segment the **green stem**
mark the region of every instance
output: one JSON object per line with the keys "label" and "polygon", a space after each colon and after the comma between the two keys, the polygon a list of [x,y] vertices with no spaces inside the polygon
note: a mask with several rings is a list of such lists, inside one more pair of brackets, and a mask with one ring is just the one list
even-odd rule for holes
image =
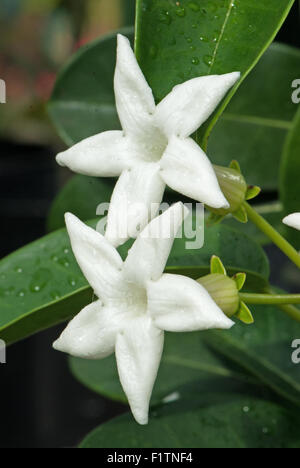
{"label": "green stem", "polygon": [[[239,293],[240,299],[244,302],[248,304],[277,305],[281,305],[300,304],[300,294],[281,295],[277,294],[267,294],[243,293]],[[300,309],[298,312],[300,313]]]}
{"label": "green stem", "polygon": [[283,312],[296,321],[300,322],[300,311],[298,308],[293,305],[282,305],[278,306]]}
{"label": "green stem", "polygon": [[245,201],[244,206],[247,212],[249,218],[265,235],[269,237],[272,241],[299,269],[300,267],[300,256],[296,249],[282,236],[278,232],[278,231],[271,226],[261,215],[257,213],[255,209],[246,202]]}

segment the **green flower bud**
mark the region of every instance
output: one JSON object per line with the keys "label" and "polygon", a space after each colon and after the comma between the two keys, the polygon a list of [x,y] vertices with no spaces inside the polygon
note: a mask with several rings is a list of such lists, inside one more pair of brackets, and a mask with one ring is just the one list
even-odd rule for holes
{"label": "green flower bud", "polygon": [[241,172],[239,164],[234,160],[228,168],[220,166],[213,166],[221,189],[230,206],[228,209],[218,209],[207,207],[211,212],[210,224],[214,224],[222,220],[226,215],[231,214],[240,222],[245,223],[248,221],[247,213],[243,205],[245,201],[256,197],[260,192],[260,188],[255,186],[248,186],[244,177]]}
{"label": "green flower bud", "polygon": [[239,295],[239,291],[243,288],[246,281],[246,273],[238,273],[232,278],[228,277],[226,270],[220,258],[216,256],[212,256],[210,264],[210,269],[211,273],[197,280],[208,292],[214,301],[227,316],[230,317],[234,316],[244,323],[249,325],[254,322],[251,312],[245,303],[242,302]]}
{"label": "green flower bud", "polygon": [[215,302],[228,317],[232,317],[234,315],[239,311],[240,303],[239,293],[236,282],[232,279],[224,275],[220,274],[211,274],[201,278],[197,280],[208,292]]}

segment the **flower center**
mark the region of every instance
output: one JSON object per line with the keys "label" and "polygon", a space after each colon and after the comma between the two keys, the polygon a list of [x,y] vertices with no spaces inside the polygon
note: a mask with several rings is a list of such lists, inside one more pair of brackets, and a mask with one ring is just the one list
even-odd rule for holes
{"label": "flower center", "polygon": [[147,314],[148,304],[147,292],[145,288],[139,286],[135,283],[127,283],[128,288],[126,292],[126,296],[124,298],[124,306],[126,310],[130,315],[135,317]]}
{"label": "flower center", "polygon": [[147,135],[144,135],[143,140],[140,144],[143,154],[140,156],[147,162],[158,162],[162,158],[163,154],[166,149],[168,144],[168,140],[164,134],[160,130],[158,127],[153,126],[147,133]]}

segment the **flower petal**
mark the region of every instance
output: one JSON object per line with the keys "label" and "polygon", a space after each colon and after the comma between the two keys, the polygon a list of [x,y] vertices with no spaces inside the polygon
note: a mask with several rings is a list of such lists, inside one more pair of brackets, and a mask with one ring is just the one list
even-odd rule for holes
{"label": "flower petal", "polygon": [[53,345],[54,349],[61,351],[73,356],[88,359],[101,359],[110,355],[114,352],[117,334],[125,322],[124,317],[119,311],[119,309],[115,309],[108,307],[104,307],[99,300],[87,306],[70,322],[57,341]]}
{"label": "flower petal", "polygon": [[153,125],[153,115],[155,111],[155,103],[151,89],[147,83],[143,74],[138,64],[133,51],[127,38],[119,34],[118,37],[117,56],[117,60],[114,85],[117,110],[123,128],[126,133],[137,135],[141,135],[146,132],[148,127]]}
{"label": "flower petal", "polygon": [[116,344],[116,356],[119,374],[122,386],[126,394],[133,414],[136,420],[140,424],[148,424],[148,419],[149,403],[159,366],[163,349],[164,335],[162,331],[153,326],[152,320],[147,315],[136,319],[131,322],[122,334],[118,334]]}
{"label": "flower petal", "polygon": [[138,237],[129,252],[124,265],[124,271],[125,275],[129,280],[144,286],[148,280],[156,280],[160,278],[164,270],[177,233],[183,221],[189,212],[180,201],[171,207],[161,215],[153,220]]}
{"label": "flower petal", "polygon": [[161,176],[168,186],[182,194],[195,200],[206,204],[214,208],[228,208],[229,206],[221,190],[214,170],[207,156],[195,142],[190,138],[183,139],[173,136],[170,140],[169,144],[160,162],[161,170]]}
{"label": "flower petal", "polygon": [[119,131],[109,131],[93,136],[82,141],[64,152],[58,154],[56,158],[57,162],[62,166],[66,166],[73,171],[85,175],[99,177],[108,177],[119,176],[124,169],[130,167],[138,156],[136,149],[136,145],[132,142],[130,138],[124,136],[123,132]]}
{"label": "flower petal", "polygon": [[229,90],[237,81],[240,77],[240,73],[236,72],[223,75],[211,75],[193,79],[174,87],[170,94],[165,97],[159,104],[156,111],[156,118],[159,125],[163,128],[165,133],[169,136],[174,135],[178,135],[182,137],[187,137],[193,133],[206,121]]}
{"label": "flower petal", "polygon": [[151,281],[147,285],[148,299],[148,311],[153,319],[155,325],[163,330],[177,332],[204,330],[216,328],[221,329],[230,329],[235,323],[227,318],[211,297],[204,287],[195,281],[187,277],[178,275],[164,274],[161,279],[155,282]]}
{"label": "flower petal", "polygon": [[67,228],[70,238],[73,251],[77,261],[83,273],[91,286],[94,290],[98,297],[102,299],[113,298],[124,288],[124,284],[122,280],[123,274],[121,270],[123,266],[122,260],[119,254],[113,246],[99,233],[87,226],[72,214],[68,213],[65,216]]}
{"label": "flower petal", "polygon": [[160,169],[159,165],[154,163],[141,163],[136,165],[130,170],[124,170],[116,185],[112,197],[109,210],[105,237],[109,240],[111,244],[117,246],[123,244],[128,238],[137,236],[138,232],[146,226],[149,221],[157,212],[162,199],[165,188],[165,184],[161,178],[159,173]]}
{"label": "flower petal", "polygon": [[294,213],[288,216],[283,219],[283,223],[290,227],[300,230],[300,213]]}

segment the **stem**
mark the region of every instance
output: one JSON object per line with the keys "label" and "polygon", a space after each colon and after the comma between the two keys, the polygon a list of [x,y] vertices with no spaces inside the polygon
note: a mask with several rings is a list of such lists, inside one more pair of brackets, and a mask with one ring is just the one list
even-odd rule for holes
{"label": "stem", "polygon": [[[239,293],[240,299],[244,302],[248,304],[277,305],[281,305],[300,304],[300,294],[281,295],[277,294],[261,294],[243,293]],[[298,314],[300,315],[300,310],[298,310]]]}
{"label": "stem", "polygon": [[257,213],[255,209],[246,202],[244,202],[244,206],[247,212],[249,218],[263,233],[269,237],[272,241],[299,269],[300,267],[300,256],[296,249],[282,236],[278,232],[278,231],[271,226],[261,215]]}
{"label": "stem", "polygon": [[292,305],[280,305],[279,308],[291,318],[295,320],[296,321],[300,322],[300,310],[296,307]]}

